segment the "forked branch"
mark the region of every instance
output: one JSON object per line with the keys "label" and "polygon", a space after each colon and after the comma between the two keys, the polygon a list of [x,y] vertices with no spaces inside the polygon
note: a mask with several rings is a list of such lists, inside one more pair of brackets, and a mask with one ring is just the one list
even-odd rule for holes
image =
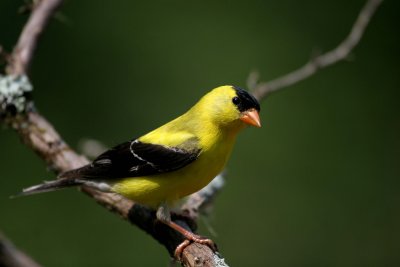
{"label": "forked branch", "polygon": [[[3,120],[17,131],[24,143],[37,153],[56,173],[76,168],[89,162],[86,158],[79,155],[68,146],[49,122],[31,107],[22,113],[13,114],[11,119]],[[361,11],[348,37],[333,50],[312,59],[301,68],[272,81],[258,84],[253,92],[259,100],[272,93],[294,84],[309,77],[314,74],[320,69],[327,67],[341,60],[345,59],[360,40],[372,16],[382,0],[369,0]],[[100,204],[141,228],[165,246],[172,256],[175,247],[184,239],[179,234],[162,224],[157,224],[154,212],[134,203],[129,200],[114,194],[103,193],[83,186],[82,190]],[[11,76],[26,75],[30,65],[39,37],[54,13],[61,4],[63,0],[41,0],[35,7],[21,34],[7,67],[7,73]],[[224,261],[219,255],[214,253],[206,246],[198,244],[192,244],[184,250],[182,264],[186,266],[227,266]],[[196,217],[200,208],[210,201],[221,188],[221,184],[217,182],[205,190],[191,196],[183,207],[191,217]],[[194,219],[179,216],[173,216],[174,220],[181,225],[191,230],[195,230]],[[0,104],[0,114],[3,112]]]}

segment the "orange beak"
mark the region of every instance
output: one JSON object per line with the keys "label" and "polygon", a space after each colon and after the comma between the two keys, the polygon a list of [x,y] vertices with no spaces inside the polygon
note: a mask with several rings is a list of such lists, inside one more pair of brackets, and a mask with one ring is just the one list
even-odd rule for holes
{"label": "orange beak", "polygon": [[247,111],[246,111],[241,114],[240,121],[241,119],[244,123],[257,127],[261,127],[260,119],[258,111],[254,109],[252,109]]}

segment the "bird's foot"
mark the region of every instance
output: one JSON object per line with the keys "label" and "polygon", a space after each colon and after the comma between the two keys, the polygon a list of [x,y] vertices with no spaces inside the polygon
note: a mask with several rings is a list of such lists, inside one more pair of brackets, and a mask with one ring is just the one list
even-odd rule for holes
{"label": "bird's foot", "polygon": [[185,248],[192,242],[198,243],[200,244],[207,245],[212,251],[216,252],[217,248],[216,244],[211,240],[195,234],[194,233],[171,220],[169,211],[168,210],[168,206],[163,205],[158,208],[156,215],[158,220],[167,225],[181,234],[186,238],[183,242],[176,247],[174,254],[175,259],[181,261],[182,254]]}
{"label": "bird's foot", "polygon": [[214,252],[218,251],[216,244],[211,239],[205,238],[195,234],[191,233],[188,237],[186,234],[186,239],[180,244],[177,246],[175,250],[174,255],[177,260],[181,260],[182,254],[185,248],[191,244],[193,242],[201,244],[206,245]]}

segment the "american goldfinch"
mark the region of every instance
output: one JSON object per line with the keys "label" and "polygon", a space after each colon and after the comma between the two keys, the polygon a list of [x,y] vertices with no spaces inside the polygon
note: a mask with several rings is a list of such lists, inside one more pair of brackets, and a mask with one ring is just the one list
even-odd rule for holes
{"label": "american goldfinch", "polygon": [[146,134],[136,139],[120,144],[98,156],[92,163],[60,174],[56,180],[33,186],[23,190],[22,195],[26,195],[50,191],[73,186],[85,185],[102,191],[116,193],[151,208],[157,209],[157,219],[183,234],[189,240],[202,243],[210,244],[211,240],[202,238],[188,231],[171,221],[168,207],[178,200],[201,189],[222,171],[231,153],[238,132],[248,125],[261,127],[259,115],[260,106],[257,100],[250,94],[244,90],[233,86],[222,86],[212,90],[200,99],[194,106],[181,116]]}

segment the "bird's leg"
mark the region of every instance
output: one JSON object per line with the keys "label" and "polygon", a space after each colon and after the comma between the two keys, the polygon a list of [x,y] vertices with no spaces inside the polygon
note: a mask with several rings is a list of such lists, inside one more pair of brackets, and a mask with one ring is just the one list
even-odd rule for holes
{"label": "bird's leg", "polygon": [[190,241],[202,244],[204,244],[210,247],[213,251],[217,251],[217,248],[215,243],[210,239],[205,238],[195,234],[187,230],[181,226],[171,220],[170,212],[168,207],[165,203],[158,208],[158,209],[156,213],[157,219],[168,226],[182,234],[184,237],[185,235],[186,240],[176,247],[174,255],[179,260],[183,251],[190,243]]}

